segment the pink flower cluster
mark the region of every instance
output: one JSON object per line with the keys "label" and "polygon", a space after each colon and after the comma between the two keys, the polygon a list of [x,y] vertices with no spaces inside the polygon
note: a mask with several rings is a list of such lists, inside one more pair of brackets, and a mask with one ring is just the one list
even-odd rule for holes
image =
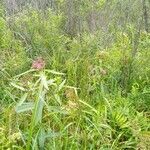
{"label": "pink flower cluster", "polygon": [[44,59],[40,57],[38,58],[32,62],[32,68],[35,69],[40,70],[44,68],[45,66],[45,61],[43,60]]}

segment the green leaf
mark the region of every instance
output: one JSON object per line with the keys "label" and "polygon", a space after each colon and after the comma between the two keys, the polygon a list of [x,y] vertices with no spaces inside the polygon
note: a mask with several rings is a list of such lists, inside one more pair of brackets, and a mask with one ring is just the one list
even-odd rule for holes
{"label": "green leaf", "polygon": [[12,82],[10,84],[14,87],[23,91],[26,91],[26,89]]}
{"label": "green leaf", "polygon": [[39,145],[40,149],[44,149],[45,140],[46,140],[45,136],[46,134],[44,128],[41,128],[39,133],[38,142],[39,140]]}
{"label": "green leaf", "polygon": [[45,138],[54,138],[62,136],[62,133],[58,132],[50,131],[45,135]]}
{"label": "green leaf", "polygon": [[53,70],[46,70],[47,72],[57,75],[66,75],[63,73],[57,72]]}
{"label": "green leaf", "polygon": [[59,95],[57,94],[54,95],[54,96],[57,102],[61,105],[62,103]]}
{"label": "green leaf", "polygon": [[34,107],[34,103],[30,102],[26,103],[24,103],[21,105],[16,107],[15,110],[17,113],[20,113],[32,110]]}
{"label": "green leaf", "polygon": [[31,69],[18,75],[13,78],[18,78],[22,76],[31,72],[32,72],[36,71],[33,69]]}
{"label": "green leaf", "polygon": [[55,80],[53,79],[51,79],[47,81],[47,84],[50,85],[55,85],[54,81],[55,83]]}
{"label": "green leaf", "polygon": [[26,92],[21,98],[19,102],[17,103],[16,107],[21,106],[23,104],[26,99],[28,94]]}
{"label": "green leaf", "polygon": [[59,91],[63,88],[66,82],[66,79],[59,85],[58,90]]}
{"label": "green leaf", "polygon": [[61,108],[62,107],[56,106],[49,106],[47,107],[49,112],[51,112],[63,114],[67,114],[69,113]]}
{"label": "green leaf", "polygon": [[39,97],[37,104],[35,108],[36,109],[35,112],[34,121],[35,119],[35,124],[36,126],[38,122],[41,122],[42,118],[42,114],[44,105],[45,93],[45,91],[43,92],[42,93]]}
{"label": "green leaf", "polygon": [[78,101],[91,109],[91,110],[97,114],[98,113],[96,109],[87,103],[81,100]]}
{"label": "green leaf", "polygon": [[41,81],[43,85],[46,90],[49,90],[48,85],[46,78],[46,77],[43,73],[41,76]]}

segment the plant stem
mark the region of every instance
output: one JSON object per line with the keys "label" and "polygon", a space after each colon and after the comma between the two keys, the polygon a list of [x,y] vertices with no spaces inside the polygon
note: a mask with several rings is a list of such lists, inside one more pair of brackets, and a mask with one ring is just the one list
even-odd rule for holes
{"label": "plant stem", "polygon": [[39,88],[39,93],[37,98],[36,99],[35,105],[32,117],[31,122],[31,124],[29,132],[29,136],[27,144],[27,146],[26,150],[30,150],[31,145],[32,141],[32,139],[33,131],[36,125],[36,122],[35,122],[37,115],[36,116],[38,109],[38,104],[40,100],[40,96],[42,93],[43,89],[43,85],[41,82]]}

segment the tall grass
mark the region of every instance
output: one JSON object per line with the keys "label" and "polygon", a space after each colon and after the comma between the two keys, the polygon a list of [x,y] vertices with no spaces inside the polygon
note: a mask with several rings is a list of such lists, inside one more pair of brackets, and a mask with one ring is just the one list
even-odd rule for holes
{"label": "tall grass", "polygon": [[[150,137],[149,133],[150,127],[149,113],[150,87],[149,77],[150,73],[149,63],[150,57],[148,50],[150,35],[141,31],[138,50],[134,58],[131,57],[133,48],[128,33],[124,33],[116,32],[112,43],[107,47],[103,45],[103,41],[101,36],[105,33],[100,31],[94,35],[88,34],[83,34],[72,39],[70,39],[61,29],[63,21],[63,16],[53,14],[49,9],[45,15],[34,10],[22,13],[17,15],[13,18],[0,17],[0,35],[2,35],[0,41],[1,60],[0,69],[0,81],[1,85],[0,90],[0,149],[56,149],[72,150],[81,149],[98,149],[102,150],[107,149],[117,150],[124,149],[149,149]],[[37,57],[41,57],[45,60],[46,66],[41,71],[31,69],[32,61]]]}

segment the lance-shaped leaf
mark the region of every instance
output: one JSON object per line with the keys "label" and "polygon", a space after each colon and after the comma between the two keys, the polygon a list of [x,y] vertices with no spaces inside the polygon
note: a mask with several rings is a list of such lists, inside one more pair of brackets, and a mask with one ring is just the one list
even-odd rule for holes
{"label": "lance-shaped leaf", "polygon": [[12,82],[10,84],[14,87],[23,91],[26,91],[26,89],[22,87],[21,86],[16,84]]}
{"label": "lance-shaped leaf", "polygon": [[52,70],[46,70],[47,72],[57,75],[64,75],[66,74],[62,73]]}
{"label": "lance-shaped leaf", "polygon": [[21,98],[19,102],[17,103],[16,107],[18,107],[22,105],[27,98],[27,95],[29,94],[25,93]]}
{"label": "lance-shaped leaf", "polygon": [[46,134],[44,128],[41,128],[39,132],[38,138],[39,144],[40,149],[44,149],[45,142],[46,138]]}
{"label": "lance-shaped leaf", "polygon": [[27,103],[23,103],[23,104],[16,107],[15,110],[17,113],[20,113],[32,110],[34,107],[34,103],[33,102],[29,102]]}
{"label": "lance-shaped leaf", "polygon": [[48,85],[46,78],[46,77],[43,73],[41,76],[41,81],[43,85],[46,90],[49,90]]}
{"label": "lance-shaped leaf", "polygon": [[63,88],[66,82],[66,79],[59,85],[58,90],[59,91]]}
{"label": "lance-shaped leaf", "polygon": [[34,118],[35,124],[36,126],[38,122],[41,122],[42,118],[42,114],[44,105],[45,93],[47,92],[43,91],[41,94],[40,96],[39,94],[39,98],[36,104],[35,109],[35,113]]}

